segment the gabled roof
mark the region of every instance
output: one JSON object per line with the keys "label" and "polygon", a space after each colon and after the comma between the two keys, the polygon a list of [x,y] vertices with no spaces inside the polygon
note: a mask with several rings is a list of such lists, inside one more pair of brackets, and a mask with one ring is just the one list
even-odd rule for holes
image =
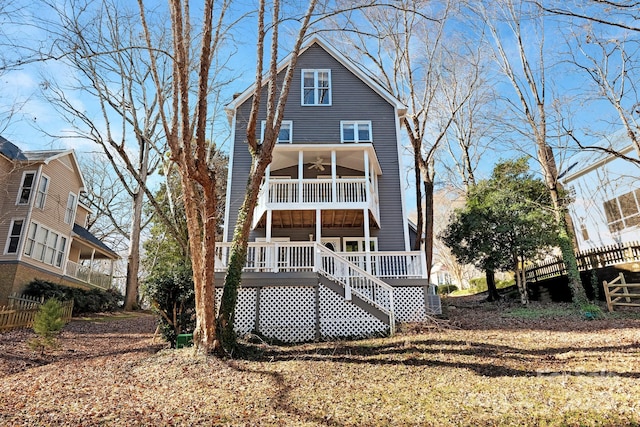
{"label": "gabled roof", "polygon": [[[399,116],[404,116],[408,107],[403,104],[392,94],[381,85],[368,75],[359,67],[347,58],[330,44],[319,36],[315,35],[300,49],[299,55],[301,55],[312,46],[317,45],[333,57],[337,61],[366,84],[383,98],[397,109]],[[234,98],[227,106],[228,109],[235,110],[252,96],[255,90],[255,83],[243,92]],[[280,73],[287,67],[291,60],[292,55],[291,53],[278,64],[277,72]],[[268,84],[268,74],[263,77],[263,86]]]}
{"label": "gabled roof", "polygon": [[115,259],[120,258],[119,255],[101,241],[86,229],[77,224],[74,224],[73,229],[73,236],[79,239],[96,247],[101,250]]}
{"label": "gabled roof", "polygon": [[6,157],[11,160],[24,161],[28,159],[19,148],[15,145],[0,135],[0,153]]}

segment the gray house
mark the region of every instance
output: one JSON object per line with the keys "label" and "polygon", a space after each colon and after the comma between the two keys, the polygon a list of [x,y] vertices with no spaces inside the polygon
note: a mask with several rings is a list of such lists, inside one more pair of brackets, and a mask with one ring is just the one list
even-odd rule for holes
{"label": "gray house", "polygon": [[[394,333],[396,321],[420,321],[427,313],[440,312],[440,301],[428,287],[423,253],[409,251],[409,234],[402,181],[400,121],[407,110],[398,100],[322,39],[314,38],[307,43],[299,55],[272,163],[266,171],[254,218],[236,322],[239,332],[256,331],[284,341],[297,341]],[[251,161],[246,142],[246,127],[251,107],[253,88],[249,88],[229,105],[234,141],[230,158],[224,238],[219,247],[216,269],[223,276],[238,211],[243,200]],[[258,126],[256,138],[261,140],[262,126]],[[284,73],[286,61],[279,68]],[[266,117],[264,109],[258,117]]]}

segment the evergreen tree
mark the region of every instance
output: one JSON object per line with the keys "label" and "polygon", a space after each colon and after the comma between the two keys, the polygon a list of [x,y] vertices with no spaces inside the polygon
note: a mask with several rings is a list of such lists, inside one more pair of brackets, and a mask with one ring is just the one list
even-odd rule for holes
{"label": "evergreen tree", "polygon": [[33,325],[33,329],[37,336],[29,342],[29,346],[35,350],[40,350],[42,356],[46,349],[54,349],[58,347],[58,343],[57,339],[60,332],[66,323],[63,317],[63,308],[61,304],[57,299],[52,298],[47,300],[44,304],[40,306],[39,310],[35,317]]}

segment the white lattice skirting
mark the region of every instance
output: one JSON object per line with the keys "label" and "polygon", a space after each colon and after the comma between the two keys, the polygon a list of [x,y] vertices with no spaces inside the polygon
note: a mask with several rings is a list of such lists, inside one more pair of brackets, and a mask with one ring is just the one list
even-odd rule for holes
{"label": "white lattice skirting", "polygon": [[[320,285],[244,287],[239,289],[235,323],[236,333],[241,334],[257,331],[264,336],[286,342],[299,342],[345,338],[362,338],[389,334],[389,326],[350,301],[346,301],[344,298],[325,286]],[[426,314],[440,313],[440,298],[436,295],[426,295],[423,287],[396,287],[394,293],[396,322],[412,322],[424,320]],[[217,289],[216,295],[218,308],[222,295],[222,289]]]}

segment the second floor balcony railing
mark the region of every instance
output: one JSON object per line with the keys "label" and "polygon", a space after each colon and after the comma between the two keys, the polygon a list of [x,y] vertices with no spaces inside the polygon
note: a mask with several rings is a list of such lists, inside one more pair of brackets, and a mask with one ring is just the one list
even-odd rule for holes
{"label": "second floor balcony railing", "polygon": [[[266,201],[270,204],[312,204],[331,203],[352,204],[363,203],[367,202],[366,182],[365,178],[339,178],[334,181],[330,179],[307,179],[303,180],[291,179],[273,179],[269,181],[267,193],[264,189]],[[371,201],[374,197],[373,186],[370,186]]]}
{"label": "second floor balcony railing", "polygon": [[89,284],[101,289],[109,289],[111,286],[111,281],[112,279],[110,275],[95,270],[88,266],[76,263],[71,261],[67,261],[65,273],[68,276]]}

